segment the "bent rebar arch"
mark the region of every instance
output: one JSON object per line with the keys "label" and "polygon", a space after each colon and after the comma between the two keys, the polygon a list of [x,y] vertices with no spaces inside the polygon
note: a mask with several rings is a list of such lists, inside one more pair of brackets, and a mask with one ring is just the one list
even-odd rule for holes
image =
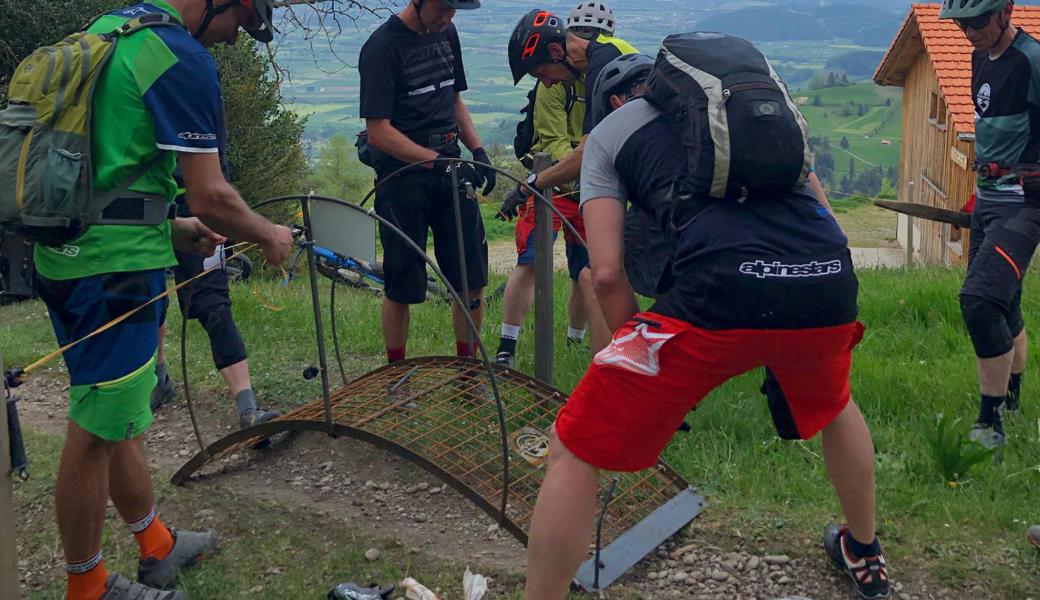
{"label": "bent rebar arch", "polygon": [[[479,360],[452,357],[426,357],[406,360],[379,368],[332,392],[333,433],[364,441],[396,453],[445,481],[493,518],[499,519],[500,476],[499,449],[495,437],[497,414]],[[523,544],[545,469],[525,459],[515,438],[519,432],[535,430],[546,435],[566,397],[559,391],[520,372],[495,365],[494,369],[505,410],[506,427],[510,433],[511,476],[506,517],[500,524]],[[200,470],[212,476],[262,458],[247,450],[266,437],[288,431],[326,431],[324,402],[319,399],[291,411],[277,420],[226,436],[195,456],[175,474],[172,483],[182,485]],[[689,488],[687,482],[667,464],[659,461],[655,467],[642,472],[617,474],[618,484],[603,520],[602,541],[607,546]],[[613,478],[602,477],[600,494],[605,496]]]}

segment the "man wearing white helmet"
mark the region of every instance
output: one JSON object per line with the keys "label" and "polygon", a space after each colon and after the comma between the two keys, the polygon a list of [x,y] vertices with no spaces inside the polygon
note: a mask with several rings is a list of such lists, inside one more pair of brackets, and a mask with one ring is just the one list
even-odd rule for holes
{"label": "man wearing white helmet", "polygon": [[614,16],[610,8],[600,2],[582,2],[572,10],[566,22],[567,30],[584,39],[593,39],[599,35],[614,36],[615,26]]}

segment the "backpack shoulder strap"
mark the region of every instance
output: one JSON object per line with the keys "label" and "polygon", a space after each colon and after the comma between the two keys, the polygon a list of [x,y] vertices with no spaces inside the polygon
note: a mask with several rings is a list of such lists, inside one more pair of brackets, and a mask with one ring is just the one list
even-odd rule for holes
{"label": "backpack shoulder strap", "polygon": [[116,37],[127,37],[146,28],[166,26],[183,28],[183,25],[176,21],[168,14],[164,12],[159,12],[137,17],[128,21],[110,34]]}

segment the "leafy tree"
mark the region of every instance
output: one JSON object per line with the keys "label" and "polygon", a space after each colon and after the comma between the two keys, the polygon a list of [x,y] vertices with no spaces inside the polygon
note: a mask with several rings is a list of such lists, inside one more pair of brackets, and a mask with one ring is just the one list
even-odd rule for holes
{"label": "leafy tree", "polygon": [[[300,191],[308,167],[301,148],[303,121],[281,106],[277,83],[269,78],[272,67],[270,60],[249,37],[243,35],[235,47],[216,47],[213,51],[220,73],[228,120],[229,146],[228,150],[229,178],[250,203],[278,194]],[[65,36],[82,28],[95,16],[128,4],[126,0],[0,0],[0,101],[4,100],[7,83],[20,61],[38,47],[57,42]]]}
{"label": "leafy tree", "polygon": [[856,172],[855,159],[850,157],[849,162],[849,169],[848,171],[850,179],[855,178]]}
{"label": "leafy tree", "polygon": [[[303,185],[308,169],[301,142],[305,121],[282,105],[278,85],[270,76],[271,64],[268,55],[249,36],[240,36],[235,46],[216,46],[212,52],[218,65],[227,116],[229,179],[247,201],[253,203],[275,196],[303,192]],[[280,219],[282,215],[270,214],[272,218]]]}
{"label": "leafy tree", "polygon": [[0,101],[6,101],[6,91],[9,80],[18,64],[37,47],[54,43],[85,26],[94,16],[124,5],[126,0],[0,0],[0,77]]}
{"label": "leafy tree", "polygon": [[866,105],[862,103],[861,102],[858,106],[857,111],[857,115],[861,117],[867,114],[868,110]]}
{"label": "leafy tree", "polygon": [[824,106],[821,98],[819,94],[815,94],[813,101],[813,106],[818,107]]}
{"label": "leafy tree", "polygon": [[843,135],[840,141],[840,146],[841,148],[846,150],[850,147],[850,143],[847,137]]}

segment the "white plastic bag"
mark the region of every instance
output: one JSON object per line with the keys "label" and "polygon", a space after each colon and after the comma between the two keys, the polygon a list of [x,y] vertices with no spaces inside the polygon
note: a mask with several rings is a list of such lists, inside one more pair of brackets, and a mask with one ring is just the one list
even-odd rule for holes
{"label": "white plastic bag", "polygon": [[473,574],[467,566],[463,579],[464,595],[464,600],[482,600],[487,592],[488,588],[487,580],[483,575],[477,574]]}

